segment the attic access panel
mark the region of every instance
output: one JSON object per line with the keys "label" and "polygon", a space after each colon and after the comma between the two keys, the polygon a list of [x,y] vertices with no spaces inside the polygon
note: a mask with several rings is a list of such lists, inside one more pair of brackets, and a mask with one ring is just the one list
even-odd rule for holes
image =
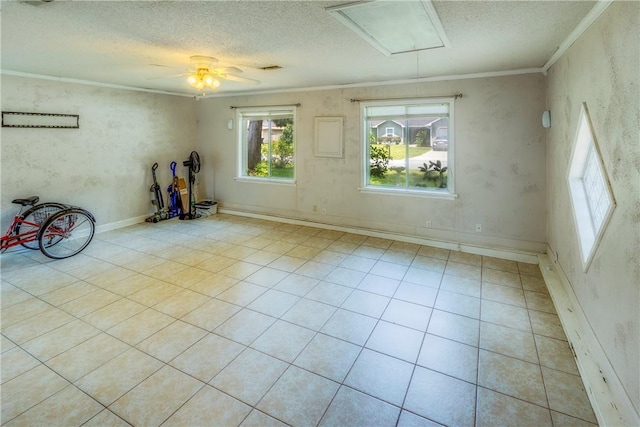
{"label": "attic access panel", "polygon": [[420,0],[418,1],[360,1],[332,7],[325,9],[333,16],[384,54],[388,56],[394,54],[411,52],[448,46],[449,42],[445,34],[444,29],[430,0]]}

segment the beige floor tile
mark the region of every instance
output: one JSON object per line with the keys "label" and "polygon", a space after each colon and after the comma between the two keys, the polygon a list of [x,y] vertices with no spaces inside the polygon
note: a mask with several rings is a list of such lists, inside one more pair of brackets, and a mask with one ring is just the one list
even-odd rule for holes
{"label": "beige floor tile", "polygon": [[398,241],[393,241],[389,249],[392,250],[414,255],[417,253],[421,246],[417,244],[413,243],[404,242]]}
{"label": "beige floor tile", "polygon": [[144,274],[155,278],[160,280],[164,280],[169,277],[187,269],[189,267],[184,263],[177,262],[173,257],[171,261],[167,260],[161,264],[158,265],[144,272]]}
{"label": "beige floor tile", "polygon": [[288,310],[282,319],[298,325],[304,327],[317,331],[321,329],[326,322],[333,314],[337,309],[336,307],[326,304],[304,298],[303,298]]}
{"label": "beige floor tile", "polygon": [[236,313],[241,310],[241,307],[217,299],[213,299],[184,316],[181,320],[209,331],[212,331],[231,317]]}
{"label": "beige floor tile", "polygon": [[10,326],[25,320],[27,320],[44,312],[51,309],[51,305],[37,298],[29,297],[29,298],[21,302],[15,304],[7,308],[3,308],[0,313],[2,324],[2,329],[3,331]]}
{"label": "beige floor tile", "polygon": [[437,295],[437,299],[434,307],[442,311],[446,311],[451,313],[473,318],[478,320],[480,316],[480,304],[481,300],[478,298],[443,290],[440,290]]}
{"label": "beige floor tile", "polygon": [[349,255],[341,262],[340,266],[344,268],[350,269],[361,272],[366,273],[370,272],[376,263],[376,260],[371,259],[353,255]]}
{"label": "beige floor tile", "polygon": [[171,365],[180,370],[205,382],[209,381],[246,348],[245,346],[214,334],[209,334],[190,347],[170,362]]}
{"label": "beige floor tile", "polygon": [[448,275],[465,278],[477,280],[481,279],[481,267],[450,261],[448,261],[444,273]]}
{"label": "beige floor tile", "polygon": [[336,338],[331,337],[323,334],[317,334],[302,352],[295,360],[294,364],[299,367],[337,382],[342,383],[361,350],[361,347]]}
{"label": "beige floor tile", "polygon": [[74,320],[74,317],[57,308],[51,308],[28,319],[21,321],[3,329],[3,334],[14,342],[19,345],[42,335]]}
{"label": "beige floor tile", "polygon": [[180,287],[187,288],[199,282],[209,276],[211,272],[206,270],[195,267],[189,267],[186,269],[178,272],[163,279],[165,281],[173,284]]}
{"label": "beige floor tile", "polygon": [[412,413],[405,410],[402,410],[396,427],[440,427],[441,425],[425,418]]}
{"label": "beige floor tile", "polygon": [[518,263],[514,261],[498,258],[486,256],[482,256],[482,267],[501,271],[515,273],[519,274]]}
{"label": "beige floor tile", "polygon": [[428,287],[408,282],[401,282],[394,295],[394,299],[402,300],[404,301],[429,307],[433,307],[435,303],[438,292],[437,288]]}
{"label": "beige floor tile", "polygon": [[486,351],[481,349],[479,353],[478,385],[540,406],[547,407],[548,405],[539,365],[534,364],[517,359]]}
{"label": "beige floor tile", "polygon": [[535,335],[536,344],[541,366],[543,366],[575,375],[579,375],[574,356],[567,341],[547,337],[539,335]]}
{"label": "beige floor tile", "polygon": [[211,426],[215,425],[224,426],[238,426],[251,411],[251,407],[209,386],[205,386],[162,425],[167,427],[172,426],[180,427],[187,426]]}
{"label": "beige floor tile", "polygon": [[474,425],[476,397],[476,386],[472,384],[417,366],[409,387],[404,405],[406,409],[429,419],[445,425],[451,425],[470,426]]}
{"label": "beige floor tile", "polygon": [[579,376],[566,373],[543,367],[542,372],[549,402],[549,406],[552,410],[593,423],[597,422],[581,379]]}
{"label": "beige floor tile", "polygon": [[480,333],[480,348],[533,363],[538,364],[538,355],[534,338],[532,333],[486,322],[481,322]]}
{"label": "beige floor tile", "polygon": [[272,268],[268,267],[263,267],[245,279],[245,281],[251,283],[270,288],[274,286],[290,274],[290,273]]}
{"label": "beige floor tile", "polygon": [[207,335],[207,331],[184,322],[178,320],[157,332],[138,344],[136,347],[141,350],[166,363],[173,359],[185,350]]}
{"label": "beige floor tile", "polygon": [[384,254],[378,259],[382,261],[398,264],[405,266],[410,266],[414,259],[416,255],[396,250],[389,249],[384,252]]}
{"label": "beige floor tile", "polygon": [[111,328],[107,331],[109,334],[131,345],[135,345],[175,321],[175,319],[160,312],[152,309],[148,309],[135,315],[121,323]]}
{"label": "beige floor tile", "polygon": [[73,382],[107,362],[128,349],[128,345],[105,333],[101,333],[58,355],[47,362],[47,365],[57,372],[69,381]]}
{"label": "beige floor tile", "polygon": [[258,265],[242,261],[239,261],[234,264],[220,271],[220,273],[235,279],[239,280],[243,280],[247,277],[259,270],[261,267]]}
{"label": "beige floor tile", "polygon": [[101,330],[106,330],[145,310],[145,306],[134,301],[124,298],[122,298],[83,317],[82,320]]}
{"label": "beige floor tile", "polygon": [[101,331],[81,320],[74,320],[58,328],[52,330],[23,344],[21,346],[42,361],[46,361],[99,334]]}
{"label": "beige floor tile", "polygon": [[455,341],[428,334],[425,337],[418,359],[417,364],[426,368],[455,377],[474,384],[477,382],[478,347],[469,346]]}
{"label": "beige floor tile", "polygon": [[[346,259],[348,255],[344,253],[324,249],[314,257],[312,261],[320,262],[321,263],[336,266],[340,265],[340,263]],[[310,240],[308,240],[307,243],[308,245]],[[310,238],[314,239],[315,237]]]}
{"label": "beige floor tile", "polygon": [[105,409],[85,423],[82,427],[129,427],[130,425],[122,419],[107,409]]}
{"label": "beige floor tile", "polygon": [[566,340],[566,336],[562,327],[559,317],[555,314],[546,313],[533,310],[529,310],[529,314],[532,328],[534,333],[540,335],[563,340]]}
{"label": "beige floor tile", "polygon": [[357,288],[361,290],[389,297],[393,296],[400,283],[400,280],[374,274],[367,274],[358,285]]}
{"label": "beige floor tile", "polygon": [[49,267],[43,266],[42,270],[38,270],[38,275],[27,275],[18,279],[7,280],[12,284],[33,295],[38,296],[55,290],[78,281],[78,278]]}
{"label": "beige floor tile", "polygon": [[456,275],[444,274],[440,287],[443,290],[470,296],[480,298],[481,294],[481,283],[480,279],[474,279],[457,276]]}
{"label": "beige floor tile", "polygon": [[383,296],[362,291],[355,289],[342,305],[341,308],[376,318],[378,318],[382,315],[390,300],[391,299]]}
{"label": "beige floor tile", "polygon": [[251,238],[251,239],[244,242],[243,241],[243,246],[257,250],[262,249],[269,245],[274,243],[274,241],[263,237],[258,236]]}
{"label": "beige floor tile", "polygon": [[245,345],[249,345],[274,323],[276,319],[272,317],[247,309],[243,309],[230,318],[214,330],[214,332],[227,338]]}
{"label": "beige floor tile", "polygon": [[[278,239],[273,239],[276,240],[274,243],[263,248],[264,251],[275,253],[281,255],[285,254],[296,247],[297,245],[293,243],[287,242],[282,241]],[[268,234],[262,235],[264,236]]]}
{"label": "beige floor tile", "polygon": [[320,237],[333,241],[337,240],[345,234],[344,232],[335,230],[322,229],[314,236]]}
{"label": "beige floor tile", "polygon": [[282,376],[259,403],[257,408],[278,419],[292,425],[316,425],[320,420],[338,390],[338,384],[326,379],[298,368],[291,366]]}
{"label": "beige floor tile", "polygon": [[324,333],[358,345],[364,345],[370,335],[376,324],[377,320],[371,317],[342,309],[338,309],[330,319],[325,324],[321,330]]}
{"label": "beige floor tile", "polygon": [[70,383],[44,365],[40,365],[3,384],[1,394],[2,401],[1,412],[1,416],[3,423],[7,422],[43,401],[69,385]]}
{"label": "beige floor tile", "polygon": [[314,288],[307,293],[305,297],[313,300],[338,307],[345,301],[348,296],[352,293],[353,289],[351,288],[324,281],[320,281]]}
{"label": "beige floor tile", "polygon": [[594,427],[599,424],[594,423],[590,423],[580,419],[564,414],[552,410],[551,415],[553,422],[554,427]]}
{"label": "beige floor tile", "polygon": [[424,332],[426,330],[432,311],[430,308],[424,306],[403,301],[396,299],[392,299],[385,310],[385,311],[381,318],[384,321],[418,330]]}
{"label": "beige floor tile", "polygon": [[15,346],[11,349],[3,352],[0,359],[2,369],[0,370],[1,374],[1,383],[4,383],[40,365],[40,361],[36,359],[20,347]]}
{"label": "beige floor tile", "polygon": [[428,246],[421,246],[418,252],[418,255],[441,259],[448,260],[449,256],[452,251],[445,249]]}
{"label": "beige floor tile", "polygon": [[27,300],[32,297],[30,294],[24,291],[17,287],[12,285],[8,282],[2,280],[0,287],[1,291],[0,302],[3,309],[10,307],[10,306]]}
{"label": "beige floor tile", "polygon": [[319,280],[294,273],[292,273],[274,286],[274,289],[296,295],[301,297],[304,296],[319,283]]}
{"label": "beige floor tile", "polygon": [[267,415],[260,411],[254,409],[240,425],[240,426],[245,427],[249,427],[253,426],[258,427],[286,427],[287,425],[279,421],[274,418]]}
{"label": "beige floor tile", "polygon": [[116,400],[163,366],[161,362],[146,354],[134,348],[130,349],[119,355],[85,376],[75,382],[75,385],[84,391],[104,405],[108,406]]}
{"label": "beige floor tile", "polygon": [[434,271],[438,273],[444,273],[445,268],[447,264],[447,261],[436,258],[433,258],[424,256],[416,255],[414,259],[410,265],[415,268],[419,268],[427,270]]}
{"label": "beige floor tile", "polygon": [[550,296],[542,293],[527,291],[525,291],[525,296],[527,307],[532,310],[535,310],[553,314],[557,314],[552,300]]}
{"label": "beige floor tile", "polygon": [[157,279],[142,274],[136,273],[134,275],[105,286],[104,289],[122,296],[128,296],[137,292],[149,286],[160,283]]}
{"label": "beige floor tile", "polygon": [[359,245],[354,243],[347,242],[341,241],[334,241],[325,249],[332,251],[339,252],[348,255],[352,253],[357,249]]}
{"label": "beige floor tile", "polygon": [[221,255],[215,255],[205,260],[194,266],[198,268],[209,272],[216,273],[236,263],[238,261],[231,258]]}
{"label": "beige floor tile", "polygon": [[255,249],[245,246],[237,246],[224,252],[224,256],[238,261],[247,258],[253,254],[257,253],[257,249]]}
{"label": "beige floor tile", "polygon": [[400,281],[402,280],[409,268],[409,267],[402,265],[381,260],[378,260],[370,271],[370,273],[380,276]]}
{"label": "beige floor tile", "polygon": [[542,278],[542,274],[541,272],[538,264],[533,264],[518,262],[518,267],[520,274],[525,275],[538,277]]}
{"label": "beige floor tile", "polygon": [[379,321],[366,344],[367,348],[392,356],[411,363],[415,363],[417,359],[424,336],[424,332],[383,321]]}
{"label": "beige floor tile", "polygon": [[284,372],[287,368],[288,364],[282,361],[252,349],[247,349],[211,380],[210,384],[216,388],[250,405],[256,405]]}
{"label": "beige floor tile", "polygon": [[310,260],[294,271],[296,272],[294,273],[304,276],[320,280],[325,278],[335,267],[331,265],[319,262],[312,260]]}
{"label": "beige floor tile", "polygon": [[153,308],[175,318],[180,318],[202,305],[211,300],[211,297],[186,289],[162,301],[154,306]]}
{"label": "beige floor tile", "polygon": [[260,251],[252,254],[244,258],[243,261],[244,261],[261,266],[266,266],[268,265],[280,257],[282,255],[271,252],[264,251]]}
{"label": "beige floor tile", "polygon": [[527,306],[525,301],[524,292],[520,289],[512,287],[500,285],[488,282],[482,282],[482,299],[490,300],[502,303],[526,308]]}
{"label": "beige floor tile", "polygon": [[284,361],[291,363],[307,345],[316,334],[316,332],[288,322],[278,320],[256,340],[251,345],[252,348]]}
{"label": "beige floor tile", "polygon": [[515,425],[547,427],[553,426],[550,413],[548,409],[499,393],[486,389],[482,387],[478,387],[478,391],[476,421],[476,426],[498,426]]}
{"label": "beige floor tile", "polygon": [[307,260],[311,260],[322,251],[322,249],[311,246],[300,245],[287,252],[286,255]]}
{"label": "beige floor tile", "polygon": [[521,280],[523,287],[524,291],[529,291],[541,293],[549,295],[549,293],[545,282],[543,278],[531,276],[521,275]]}
{"label": "beige floor tile", "polygon": [[239,282],[237,279],[233,279],[227,276],[215,273],[212,273],[204,279],[190,286],[189,290],[203,294],[211,297],[215,297]]}
{"label": "beige floor tile", "polygon": [[477,347],[479,336],[479,326],[480,322],[478,320],[438,310],[434,310],[428,327],[427,332],[431,334],[450,339],[469,345]]}
{"label": "beige floor tile", "polygon": [[98,287],[83,281],[79,281],[39,296],[43,300],[55,306],[58,306],[78,298],[89,294],[99,289]]}
{"label": "beige floor tile", "polygon": [[8,427],[15,426],[80,426],[100,412],[104,408],[99,403],[70,384],[66,387],[6,424]]}
{"label": "beige floor tile", "polygon": [[108,305],[122,298],[121,296],[112,292],[103,289],[99,289],[88,294],[75,299],[59,306],[63,310],[77,317],[81,317]]}
{"label": "beige floor tile", "polygon": [[128,298],[134,301],[149,307],[151,307],[163,301],[168,298],[177,294],[183,290],[181,287],[154,279],[153,283],[134,293],[128,295]]}
{"label": "beige floor tile", "polygon": [[489,268],[482,268],[482,282],[488,282],[504,286],[514,287],[515,288],[522,289],[522,285],[521,283],[520,276],[518,273],[496,270]]}
{"label": "beige floor tile", "polygon": [[[365,245],[364,243],[353,251],[353,255],[369,258],[376,260],[379,260],[386,251],[386,247],[376,247],[369,245]],[[370,239],[368,237],[367,241]]]}
{"label": "beige floor tile", "polygon": [[315,247],[324,251],[324,250],[334,242],[334,240],[328,239],[317,235],[311,237],[305,241],[305,245],[313,247]]}
{"label": "beige floor tile", "polygon": [[257,298],[246,307],[250,309],[276,318],[279,318],[285,314],[290,308],[300,300],[300,297],[284,292],[279,291],[274,289],[270,289]]}
{"label": "beige floor tile", "polygon": [[373,425],[382,427],[385,426],[395,426],[401,408],[399,408],[355,390],[348,387],[342,386],[339,390],[321,421],[319,426],[334,426],[338,425],[349,426],[356,426]]}
{"label": "beige floor tile", "polygon": [[109,409],[133,425],[158,426],[169,417],[197,392],[202,388],[203,383],[168,366],[165,366],[112,404]]}
{"label": "beige floor tile", "polygon": [[524,308],[487,300],[481,300],[481,320],[487,322],[493,323],[521,330],[527,332],[531,332],[532,330],[529,318],[529,312]]}
{"label": "beige floor tile", "polygon": [[357,287],[357,286],[362,280],[365,277],[366,273],[361,272],[341,267],[337,267],[327,275],[324,280],[333,283],[353,288]]}
{"label": "beige floor tile", "polygon": [[363,349],[344,382],[344,385],[348,386],[397,406],[401,406],[410,382],[414,367],[412,364],[368,349]]}
{"label": "beige floor tile", "polygon": [[482,256],[480,255],[465,252],[457,251],[451,251],[448,258],[449,261],[481,267],[482,265]]}

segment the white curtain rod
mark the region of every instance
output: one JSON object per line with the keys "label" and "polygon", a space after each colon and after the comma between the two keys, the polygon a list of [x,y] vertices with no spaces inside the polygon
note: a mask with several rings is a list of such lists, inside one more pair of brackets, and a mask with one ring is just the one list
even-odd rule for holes
{"label": "white curtain rod", "polygon": [[431,96],[408,97],[396,98],[385,98],[365,99],[351,98],[349,102],[355,103],[373,101],[391,101],[396,100],[419,99],[431,99],[448,98],[452,98],[456,99],[464,97],[461,93],[458,93],[453,95]]}
{"label": "white curtain rod", "polygon": [[248,106],[230,106],[230,109],[245,108],[259,108],[278,107],[285,107],[294,106],[298,107],[302,105],[300,103],[296,103],[294,104],[288,104],[272,105],[268,105]]}

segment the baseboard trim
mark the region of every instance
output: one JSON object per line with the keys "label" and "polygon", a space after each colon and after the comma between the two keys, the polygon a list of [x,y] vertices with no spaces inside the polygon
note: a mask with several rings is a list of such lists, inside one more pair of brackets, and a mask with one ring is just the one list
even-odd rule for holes
{"label": "baseboard trim", "polygon": [[102,233],[129,226],[137,224],[145,221],[145,219],[150,215],[143,215],[145,216],[140,216],[127,219],[106,224],[103,224],[96,226],[96,233]]}
{"label": "baseboard trim", "polygon": [[547,254],[539,255],[539,265],[555,307],[568,340],[573,350],[576,363],[599,425],[606,426],[640,426],[640,418],[634,408],[633,403],[628,396],[589,323],[566,276],[559,265],[552,261],[548,254],[553,254],[552,250],[548,247]]}
{"label": "baseboard trim", "polygon": [[438,248],[471,253],[479,255],[496,257],[520,262],[538,264],[538,254],[533,252],[529,252],[513,250],[509,250],[502,248],[493,248],[438,240],[406,235],[347,226],[341,226],[310,221],[269,215],[237,210],[226,208],[222,208],[217,210],[220,213],[278,222],[296,225],[300,225],[345,232],[367,236],[387,239],[430,246]]}

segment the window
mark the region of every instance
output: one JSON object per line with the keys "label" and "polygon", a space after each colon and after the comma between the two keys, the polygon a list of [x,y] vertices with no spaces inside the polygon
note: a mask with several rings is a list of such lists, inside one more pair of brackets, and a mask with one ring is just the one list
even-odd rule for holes
{"label": "window", "polygon": [[243,178],[261,180],[271,180],[283,182],[293,182],[295,178],[295,119],[296,107],[249,108],[238,109],[237,113],[238,131],[238,177]]}
{"label": "window", "polygon": [[572,205],[584,269],[587,270],[610,217],[615,207],[615,203],[609,185],[606,173],[600,157],[596,140],[594,136],[587,108],[584,104],[581,111],[579,124],[576,134],[568,176],[568,183],[570,191]]}
{"label": "window", "polygon": [[364,140],[363,173],[364,190],[399,192],[418,192],[415,194],[436,195],[448,198],[454,197],[453,160],[454,149],[453,140],[453,98],[430,99],[363,103],[362,109]]}

